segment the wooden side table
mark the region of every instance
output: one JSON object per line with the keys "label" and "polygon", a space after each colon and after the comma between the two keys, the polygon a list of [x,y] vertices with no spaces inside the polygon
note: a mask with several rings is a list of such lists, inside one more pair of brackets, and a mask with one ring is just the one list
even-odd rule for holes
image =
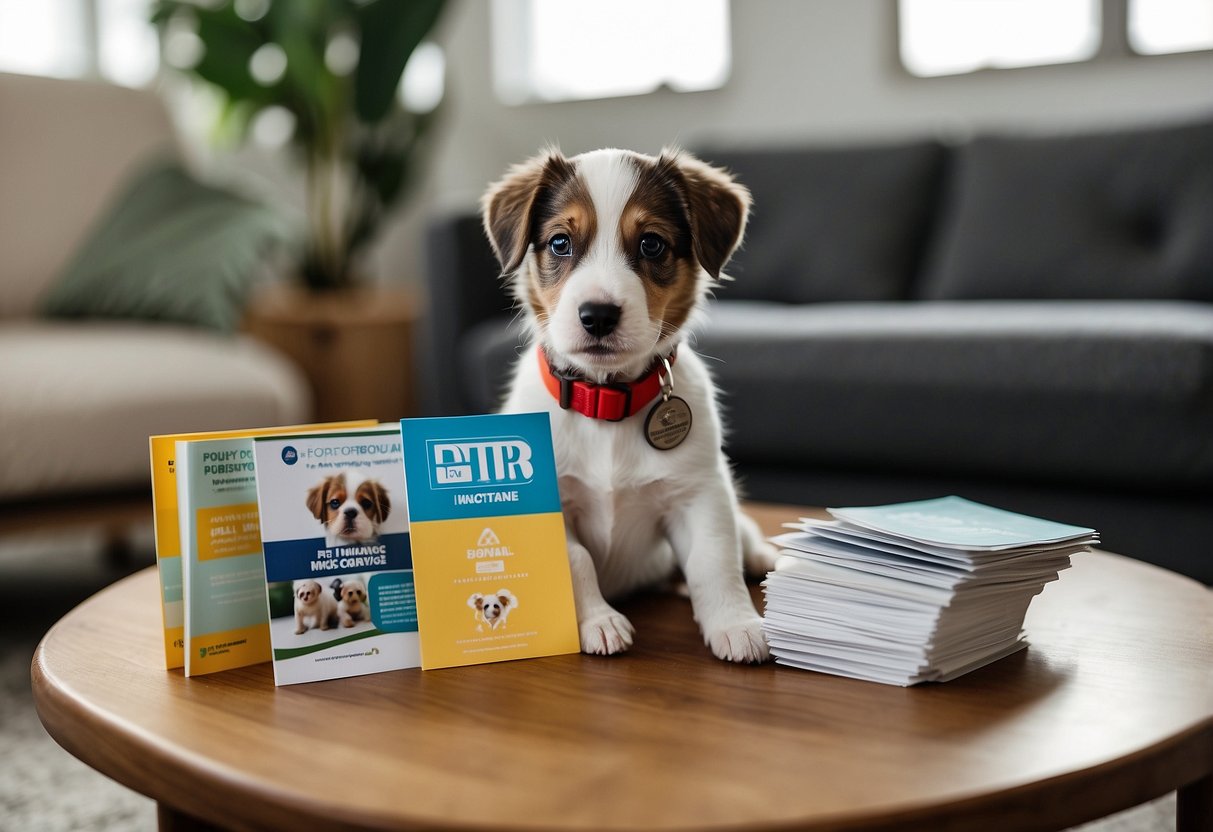
{"label": "wooden side table", "polygon": [[[641,594],[620,607],[637,626],[636,645],[625,655],[608,658],[578,654],[433,671],[407,670],[275,689],[268,664],[194,678],[163,669],[155,570],[147,570],[94,596],[55,625],[37,650],[32,669],[35,704],[49,733],[68,751],[114,779],[161,802],[162,829],[200,829],[194,819],[232,829],[491,830],[728,830],[732,832],[962,830],[1045,832],[1084,822],[1178,789],[1178,828],[1184,832],[1213,830],[1213,593],[1193,581],[1125,557],[1085,554],[1033,603],[1025,623],[1032,647],[947,684],[904,689],[767,665],[744,668],[714,659],[703,645],[686,598]],[[767,507],[753,512],[767,532],[811,509]]]}
{"label": "wooden side table", "polygon": [[275,286],[255,296],[246,315],[245,330],[291,357],[306,375],[313,392],[313,418],[317,421],[373,418],[392,422],[416,413],[413,331],[420,305],[413,290],[403,287],[371,286],[317,293],[293,286]]}

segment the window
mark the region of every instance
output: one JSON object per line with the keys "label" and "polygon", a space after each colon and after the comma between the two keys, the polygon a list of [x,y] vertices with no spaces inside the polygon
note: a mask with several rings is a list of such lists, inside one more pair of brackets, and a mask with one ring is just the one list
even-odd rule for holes
{"label": "window", "polygon": [[1129,0],[1128,17],[1128,35],[1131,48],[1139,54],[1151,55],[1213,49],[1213,3],[1208,0]]}
{"label": "window", "polygon": [[[912,74],[924,77],[961,74],[978,70],[1070,63],[1089,60],[1102,51],[1116,55],[1126,55],[1125,41],[1135,55],[1155,55],[1213,49],[1213,0],[899,0],[900,51],[903,65]],[[1101,44],[1103,22],[1124,21],[1127,6],[1127,27],[1109,38],[1112,44]]]}
{"label": "window", "polygon": [[650,93],[664,86],[679,92],[719,88],[727,79],[730,67],[729,0],[615,0],[493,0],[492,11],[494,77],[499,99],[512,105],[532,101],[568,101]]}
{"label": "window", "polygon": [[80,76],[87,72],[88,62],[84,24],[77,0],[48,0],[33,3],[20,0],[0,0],[0,70],[63,77]]}
{"label": "window", "polygon": [[899,0],[901,58],[904,65],[912,74],[925,77],[960,74],[982,69],[995,69],[1076,62],[1091,59],[1098,51],[1100,39],[1100,0]]}
{"label": "window", "polygon": [[151,80],[158,68],[158,49],[155,31],[149,21],[150,0],[0,0],[0,71],[67,77],[99,77],[131,86],[141,85]]}

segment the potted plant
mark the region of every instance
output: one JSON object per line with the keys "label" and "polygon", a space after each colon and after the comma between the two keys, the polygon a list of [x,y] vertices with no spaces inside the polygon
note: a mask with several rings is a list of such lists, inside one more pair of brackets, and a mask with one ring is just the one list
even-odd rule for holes
{"label": "potted plant", "polygon": [[225,0],[203,4],[181,0],[157,0],[152,15],[166,43],[183,30],[196,46],[184,60],[170,60],[182,71],[221,93],[221,131],[244,139],[256,115],[269,108],[281,108],[294,118],[290,142],[305,170],[307,227],[298,259],[298,275],[310,290],[342,289],[356,283],[357,260],[414,177],[418,153],[438,111],[411,112],[403,106],[397,93],[406,64],[440,17],[445,0]]}
{"label": "potted plant", "polygon": [[173,40],[187,42],[186,56],[166,54],[167,62],[220,93],[219,132],[244,140],[259,112],[281,107],[294,121],[290,144],[304,170],[306,229],[296,255],[297,284],[279,285],[259,294],[246,311],[245,329],[293,358],[312,384],[315,417],[323,421],[352,418],[398,419],[414,410],[411,357],[415,303],[407,289],[360,285],[358,259],[413,180],[424,141],[435,121],[438,104],[417,112],[404,108],[398,93],[405,67],[441,15],[445,0],[221,0],[202,3],[179,0],[157,0],[153,13],[166,53],[179,52]]}

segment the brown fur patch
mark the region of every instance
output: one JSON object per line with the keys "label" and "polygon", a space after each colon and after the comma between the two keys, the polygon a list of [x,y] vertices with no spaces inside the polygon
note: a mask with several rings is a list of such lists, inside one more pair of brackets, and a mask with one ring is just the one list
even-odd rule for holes
{"label": "brown fur patch", "polygon": [[314,517],[323,522],[327,519],[329,501],[335,498],[343,502],[345,498],[345,482],[344,475],[339,474],[328,477],[308,491],[306,502],[307,507]]}
{"label": "brown fur patch", "polygon": [[[700,289],[697,278],[698,267],[693,254],[693,235],[675,159],[664,155],[655,162],[641,157],[633,159],[638,171],[637,184],[623,210],[619,232],[622,247],[629,264],[642,279],[650,319],[660,325],[663,337],[674,332],[683,326],[695,306]],[[666,247],[659,257],[648,258],[641,255],[641,239],[650,234],[658,236]]]}
{"label": "brown fur patch", "polygon": [[[522,264],[529,246],[535,251],[535,267],[518,276],[517,295],[528,304],[539,321],[545,324],[559,299],[559,286],[589,249],[597,230],[596,212],[584,182],[578,177],[574,165],[553,149],[515,167],[500,181],[491,187],[482,202],[485,228],[505,275],[515,272]],[[566,257],[555,256],[547,246],[557,234],[568,234],[572,243],[572,254]]]}
{"label": "brown fur patch", "polygon": [[492,185],[481,201],[485,229],[504,274],[513,273],[520,266],[528,248],[534,241],[537,213],[548,195],[575,176],[573,165],[557,150],[550,150],[511,168],[504,178]]}
{"label": "brown fur patch", "polygon": [[378,481],[368,480],[360,484],[355,495],[356,499],[368,515],[380,522],[386,520],[390,511],[391,503],[385,488]]}
{"label": "brown fur patch", "polygon": [[738,183],[725,171],[707,164],[688,154],[671,151],[662,153],[662,159],[671,158],[682,178],[682,187],[689,211],[695,253],[700,265],[716,280],[743,238],[751,202],[749,190]]}
{"label": "brown fur patch", "polygon": [[[544,189],[534,202],[531,237],[535,258],[535,268],[529,272],[526,299],[539,321],[547,320],[558,302],[562,284],[587,254],[597,233],[597,215],[591,198],[583,180],[575,174]],[[549,244],[557,235],[567,235],[571,242],[571,253],[567,256],[558,256],[552,253]]]}

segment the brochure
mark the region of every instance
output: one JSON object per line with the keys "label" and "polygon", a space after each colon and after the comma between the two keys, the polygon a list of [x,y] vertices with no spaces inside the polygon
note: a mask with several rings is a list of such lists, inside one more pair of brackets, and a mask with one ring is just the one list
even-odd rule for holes
{"label": "brochure", "polygon": [[215,438],[232,438],[371,425],[377,424],[373,419],[343,422],[159,435],[149,437],[155,544],[160,586],[166,669],[184,667],[184,620],[183,577],[176,474],[176,441]]}
{"label": "brochure", "polygon": [[548,414],[534,413],[402,420],[401,426],[417,588],[422,667],[429,669],[577,652],[580,646]]}
{"label": "brochure", "polygon": [[177,481],[183,574],[185,661],[185,675],[193,676],[269,661],[270,655],[268,621],[264,597],[265,575],[260,540],[252,438],[181,441],[176,442]]}
{"label": "brochure", "polygon": [[413,581],[409,515],[405,497],[400,434],[396,428],[382,428],[255,438],[254,455],[275,683],[279,686],[419,666],[418,623]]}

